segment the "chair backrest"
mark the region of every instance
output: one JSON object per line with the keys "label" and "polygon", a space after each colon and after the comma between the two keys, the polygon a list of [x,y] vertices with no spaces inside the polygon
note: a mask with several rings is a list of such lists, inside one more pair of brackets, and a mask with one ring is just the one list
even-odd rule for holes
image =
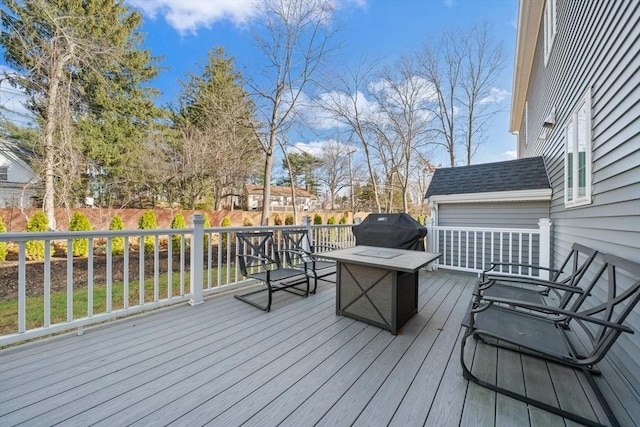
{"label": "chair backrest", "polygon": [[237,254],[239,265],[241,272],[244,276],[248,275],[250,269],[254,267],[260,267],[265,270],[274,267],[281,268],[281,261],[278,253],[275,249],[273,237],[273,232],[267,231],[259,232],[240,232],[236,233],[239,245]]}
{"label": "chair backrest", "polygon": [[585,273],[595,258],[598,252],[593,249],[575,242],[572,246],[571,250],[556,273],[552,277],[553,281],[569,285],[575,285]]}
{"label": "chair backrest", "polygon": [[288,265],[293,265],[300,262],[310,261],[310,259],[307,255],[313,252],[313,247],[312,247],[308,231],[305,227],[298,229],[287,229],[281,231],[282,235],[284,237],[285,249],[290,250],[297,251],[301,254],[298,255],[292,252],[286,252],[285,254]]}
{"label": "chair backrest", "polygon": [[[579,315],[594,319],[605,321],[619,326],[623,326],[624,321],[640,301],[640,264],[614,255],[607,254],[603,258],[603,264],[593,278],[583,294],[573,304],[571,310]],[[566,322],[579,327],[587,337],[588,342],[584,343],[584,335],[582,344],[589,344],[583,357],[585,363],[596,363],[601,360],[623,331],[606,325],[596,325],[574,318],[569,318]],[[635,332],[626,327],[626,332]],[[595,299],[598,294],[600,299]],[[604,293],[604,303],[602,297]]]}
{"label": "chair backrest", "polygon": [[[551,280],[558,283],[574,286],[578,286],[581,280],[598,254],[598,251],[578,243],[574,243],[571,250],[556,273],[552,276]],[[569,292],[565,292],[558,305],[561,308],[566,307],[575,294]]]}

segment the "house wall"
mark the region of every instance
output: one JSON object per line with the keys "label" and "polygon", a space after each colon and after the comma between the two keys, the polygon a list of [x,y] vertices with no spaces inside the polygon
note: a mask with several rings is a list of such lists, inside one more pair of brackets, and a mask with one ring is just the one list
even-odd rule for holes
{"label": "house wall", "polygon": [[538,228],[538,219],[549,217],[549,203],[544,201],[533,201],[529,202],[502,202],[480,203],[461,203],[439,204],[438,209],[438,226],[468,226],[472,224],[476,227],[536,228]]}
{"label": "house wall", "polygon": [[[549,61],[545,67],[543,55],[543,29],[541,24],[527,93],[528,109],[528,124],[523,119],[519,134],[519,151],[522,157],[544,156],[553,190],[551,208],[553,253],[555,265],[566,256],[573,242],[579,242],[606,253],[612,253],[640,263],[640,1],[579,1],[557,0],[557,32]],[[564,207],[564,138],[565,127],[574,108],[588,90],[591,90],[592,174],[592,204],[571,208]],[[640,394],[640,307],[636,307],[626,322],[637,332],[633,335],[623,333],[609,354],[621,382],[629,388],[630,403],[637,408]],[[554,106],[556,110],[556,126],[542,139],[542,123]],[[606,298],[602,287],[593,296]]]}
{"label": "house wall", "polygon": [[7,181],[0,182],[0,208],[5,207],[30,207],[32,197],[36,196],[36,189],[34,184],[35,178],[35,174],[25,164],[9,155],[5,155],[0,152],[0,167],[7,167]]}

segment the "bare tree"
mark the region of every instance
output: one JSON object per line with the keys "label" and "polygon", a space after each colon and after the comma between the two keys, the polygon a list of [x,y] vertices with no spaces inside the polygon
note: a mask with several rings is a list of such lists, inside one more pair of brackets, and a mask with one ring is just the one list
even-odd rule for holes
{"label": "bare tree", "polygon": [[432,84],[436,98],[430,109],[438,124],[433,130],[439,135],[433,143],[445,149],[449,156],[450,166],[456,166],[456,153],[459,146],[463,147],[467,164],[471,163],[472,157],[481,141],[481,137],[489,119],[498,111],[490,108],[492,104],[491,91],[504,62],[502,44],[493,41],[486,25],[481,28],[474,27],[469,30],[460,32],[446,32],[436,41],[431,44],[426,44],[418,56],[422,64],[421,75]]}
{"label": "bare tree", "polygon": [[361,62],[356,69],[347,69],[344,75],[331,76],[328,80],[334,82],[333,87],[327,87],[327,92],[316,100],[317,104],[325,110],[336,122],[349,129],[351,139],[357,140],[363,149],[369,175],[373,189],[375,204],[378,212],[382,211],[371,144],[371,140],[374,134],[375,111],[370,108],[365,95],[368,89],[373,68],[371,64]]}
{"label": "bare tree", "polygon": [[261,13],[261,24],[254,28],[255,39],[265,61],[264,67],[259,71],[259,78],[247,79],[247,85],[251,88],[258,113],[261,117],[262,128],[256,127],[256,134],[261,142],[265,157],[264,170],[263,208],[261,222],[264,226],[268,223],[270,192],[274,152],[276,147],[296,116],[296,107],[304,91],[330,51],[329,42],[335,33],[330,21],[334,8],[329,0],[263,0]]}
{"label": "bare tree", "polygon": [[428,144],[429,140],[428,136],[430,123],[432,118],[427,105],[433,100],[434,96],[431,84],[425,79],[419,76],[415,60],[405,55],[392,67],[385,68],[379,75],[379,79],[371,89],[370,94],[376,101],[381,117],[375,123],[377,139],[380,145],[378,152],[388,172],[387,179],[391,190],[396,180],[402,195],[402,208],[404,212],[408,212],[409,206],[409,196],[408,191],[411,172],[417,151]]}
{"label": "bare tree", "polygon": [[460,82],[462,90],[461,102],[467,114],[463,123],[464,144],[467,165],[471,164],[472,157],[483,140],[483,134],[490,119],[499,111],[493,107],[492,91],[499,74],[504,65],[503,48],[501,42],[494,41],[489,34],[487,25],[480,27],[473,27],[467,35],[461,40],[462,44],[463,59],[462,76]]}
{"label": "bare tree", "polygon": [[331,209],[335,209],[335,197],[340,190],[348,185],[350,181],[349,166],[349,147],[335,140],[329,140],[323,147],[321,159],[322,159],[322,174],[319,179],[328,187],[331,201]]}

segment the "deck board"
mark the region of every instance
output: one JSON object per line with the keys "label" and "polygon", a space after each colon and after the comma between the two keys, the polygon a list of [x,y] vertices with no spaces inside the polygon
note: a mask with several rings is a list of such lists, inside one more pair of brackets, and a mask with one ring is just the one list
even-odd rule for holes
{"label": "deck board", "polygon": [[[476,278],[465,274],[441,271],[420,273],[419,310],[396,337],[386,330],[335,314],[335,284],[320,281],[317,294],[304,298],[282,292],[275,295],[271,313],[265,313],[233,298],[232,293],[211,297],[199,306],[177,306],[91,328],[82,335],[70,334],[0,351],[0,425],[85,425],[118,426],[137,425],[220,426],[390,425],[399,426],[428,425],[456,426],[545,425],[572,425],[561,418],[465,382],[459,362],[461,332],[460,327]],[[557,402],[556,393],[563,394],[585,382],[579,375],[517,353],[479,346],[474,358],[475,343],[467,345],[475,372],[495,378],[498,363],[497,380],[526,390],[531,395]],[[588,393],[582,400],[562,403],[602,415],[593,402],[593,395]]]}

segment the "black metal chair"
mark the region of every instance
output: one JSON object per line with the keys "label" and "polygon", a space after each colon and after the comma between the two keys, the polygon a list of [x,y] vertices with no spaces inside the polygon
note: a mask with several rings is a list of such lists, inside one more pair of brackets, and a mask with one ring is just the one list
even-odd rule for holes
{"label": "black metal chair", "polygon": [[[267,288],[235,296],[235,298],[268,312],[270,311],[272,303],[272,294],[282,290],[304,297],[309,295],[309,275],[304,269],[283,267],[281,260],[280,253],[288,250],[278,250],[274,242],[272,232],[240,232],[236,234],[238,241],[238,259],[240,270],[244,277],[255,279],[263,283]],[[259,303],[249,297],[266,291],[268,295],[266,306]],[[297,287],[304,284],[303,290]]]}
{"label": "black metal chair", "polygon": [[[475,376],[465,364],[465,345],[470,337],[490,345],[528,354],[538,358],[563,364],[583,371],[613,426],[619,424],[592,376],[600,374],[595,365],[603,359],[616,340],[623,332],[634,333],[634,330],[622,324],[640,300],[640,264],[612,255],[604,255],[602,265],[588,285],[568,309],[486,296],[472,300],[469,311],[462,325],[466,330],[462,340],[461,357],[464,378],[497,392],[586,425],[601,425],[595,421],[497,385]],[[598,284],[597,293],[605,293],[605,302],[597,301],[592,292]]]}
{"label": "black metal chair", "polygon": [[292,267],[297,267],[304,266],[305,270],[311,273],[314,279],[314,285],[311,293],[315,295],[319,279],[335,283],[335,280],[327,280],[326,277],[334,275],[336,271],[336,265],[335,261],[323,260],[321,253],[317,250],[322,249],[330,250],[337,249],[337,247],[325,245],[313,245],[307,229],[290,229],[281,231],[285,241],[285,245],[288,250],[285,254],[288,265]]}
{"label": "black metal chair", "polygon": [[[564,309],[569,303],[574,295],[580,295],[583,291],[578,285],[599,252],[582,244],[574,243],[571,250],[558,270],[525,264],[503,263],[493,263],[492,267],[482,272],[482,280],[478,285],[475,293],[477,297],[492,297],[509,299],[538,304],[548,304],[550,292],[554,292],[557,302],[553,305]],[[516,266],[525,268],[529,271],[533,269],[549,270],[553,272],[552,277],[548,280],[527,276],[517,276],[493,273],[492,271],[499,266]]]}

